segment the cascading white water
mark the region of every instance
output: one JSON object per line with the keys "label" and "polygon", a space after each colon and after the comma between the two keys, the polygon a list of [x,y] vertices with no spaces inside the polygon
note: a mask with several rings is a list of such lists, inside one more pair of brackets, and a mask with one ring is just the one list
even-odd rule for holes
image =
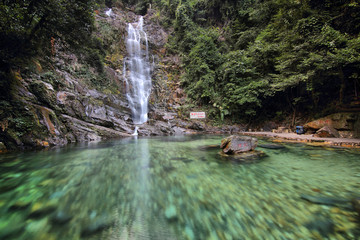
{"label": "cascading white water", "polygon": [[128,35],[126,41],[128,56],[124,62],[124,69],[123,74],[126,81],[126,94],[132,113],[132,117],[134,124],[141,124],[147,121],[148,105],[148,100],[150,95],[151,89],[150,64],[149,64],[147,35],[143,29],[143,17],[141,17],[138,23],[128,24]]}
{"label": "cascading white water", "polygon": [[112,8],[108,9],[105,13],[109,18],[112,14],[112,9],[110,9]]}

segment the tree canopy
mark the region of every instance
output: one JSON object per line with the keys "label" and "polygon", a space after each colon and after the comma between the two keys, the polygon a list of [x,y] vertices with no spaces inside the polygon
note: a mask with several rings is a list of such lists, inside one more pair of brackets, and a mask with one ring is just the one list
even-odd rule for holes
{"label": "tree canopy", "polygon": [[200,104],[212,106],[220,112],[238,116],[243,119],[251,119],[255,117],[274,117],[278,112],[289,113],[298,110],[313,113],[324,111],[331,105],[341,106],[357,99],[359,90],[360,44],[359,32],[360,28],[360,5],[357,1],[349,0],[340,1],[294,0],[243,0],[239,1],[201,0],[155,0],[163,18],[163,22],[174,27],[174,33],[170,41],[171,47],[183,57],[185,72],[182,77],[184,86],[189,96]]}
{"label": "tree canopy", "polygon": [[89,39],[93,28],[95,0],[1,0],[0,5],[0,59],[2,67],[6,67],[20,60],[19,58],[39,53],[43,49],[50,49],[52,39],[60,39],[70,44],[70,46],[79,46],[85,41]]}

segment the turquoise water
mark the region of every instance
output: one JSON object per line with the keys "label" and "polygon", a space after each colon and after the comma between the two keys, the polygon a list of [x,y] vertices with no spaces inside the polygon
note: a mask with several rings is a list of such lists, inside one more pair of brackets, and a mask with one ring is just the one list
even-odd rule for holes
{"label": "turquoise water", "polygon": [[[0,155],[0,239],[48,239],[179,239],[360,239],[360,224],[355,213],[347,201],[360,195],[360,150],[315,147],[299,144],[283,144],[283,149],[256,148],[266,153],[266,157],[252,164],[243,164],[220,157],[218,148],[212,146],[220,143],[222,136],[196,136],[145,138],[132,138],[109,142],[92,143],[45,151],[4,154]],[[302,195],[341,200],[341,204],[329,205],[311,203],[301,198]],[[260,144],[269,143],[260,139]]]}

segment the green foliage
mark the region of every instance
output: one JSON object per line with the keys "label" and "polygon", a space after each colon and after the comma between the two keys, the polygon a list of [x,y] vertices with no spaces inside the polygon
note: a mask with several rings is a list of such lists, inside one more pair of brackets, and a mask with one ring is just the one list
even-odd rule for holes
{"label": "green foliage", "polygon": [[62,1],[52,0],[40,0],[36,1],[26,0],[5,0],[0,3],[0,37],[0,58],[2,69],[8,68],[12,65],[18,63],[18,59],[26,56],[39,54],[40,50],[46,49],[49,54],[51,50],[51,38],[60,39],[68,43],[75,48],[84,45],[90,37],[93,29],[93,23],[94,19],[93,15],[95,4],[95,0],[66,0]]}
{"label": "green foliage", "polygon": [[[278,117],[276,113],[286,114],[297,110],[318,112],[327,109],[335,100],[340,104],[350,102],[352,98],[358,96],[359,85],[360,50],[359,46],[360,6],[356,1],[327,1],[310,0],[306,1],[290,0],[267,0],[263,1],[249,0],[236,1],[202,0],[165,1],[155,1],[159,8],[169,10],[167,16],[173,24],[175,30],[170,42],[171,47],[182,55],[185,69],[181,79],[188,95],[200,105],[206,105],[221,119],[232,116],[245,120],[261,116]],[[168,6],[172,6],[171,12]]]}
{"label": "green foliage", "polygon": [[218,50],[216,43],[218,36],[217,31],[213,29],[209,29],[207,32],[199,30],[196,35],[193,35],[192,38],[195,44],[189,53],[184,59],[185,64],[187,65],[186,72],[183,77],[183,83],[187,90],[190,97],[197,99],[199,103],[207,104],[212,99],[216,97],[215,92],[215,85],[216,75],[215,71],[221,63],[221,59],[222,57]]}

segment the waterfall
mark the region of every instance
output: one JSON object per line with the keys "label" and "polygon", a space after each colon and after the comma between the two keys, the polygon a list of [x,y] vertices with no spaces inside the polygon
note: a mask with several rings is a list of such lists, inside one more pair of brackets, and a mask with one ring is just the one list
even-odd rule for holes
{"label": "waterfall", "polygon": [[108,9],[105,13],[109,18],[112,14],[112,9],[110,9],[112,8]]}
{"label": "waterfall", "polygon": [[138,23],[128,24],[128,35],[126,40],[126,44],[128,55],[124,62],[124,70],[123,72],[126,83],[126,94],[132,113],[132,117],[134,124],[141,124],[146,122],[148,117],[147,115],[148,111],[148,100],[150,95],[151,89],[150,64],[149,65],[148,46],[147,36],[143,28],[143,17],[141,17]]}
{"label": "waterfall", "polygon": [[136,136],[138,135],[138,126],[136,126],[133,134],[131,135]]}

